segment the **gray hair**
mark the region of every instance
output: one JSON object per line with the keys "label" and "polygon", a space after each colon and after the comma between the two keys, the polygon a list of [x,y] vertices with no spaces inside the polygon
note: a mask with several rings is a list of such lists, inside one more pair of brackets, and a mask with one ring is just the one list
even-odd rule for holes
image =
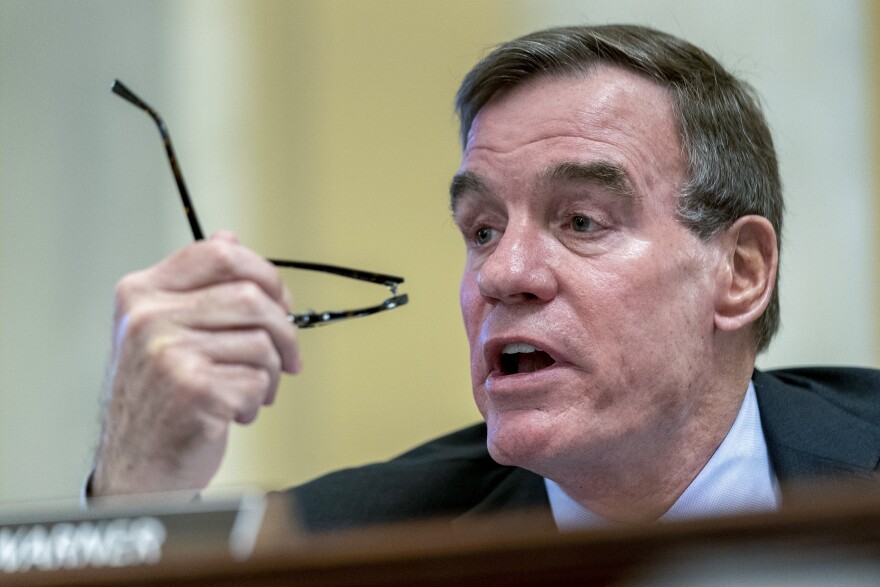
{"label": "gray hair", "polygon": [[[658,83],[670,93],[689,167],[689,176],[680,194],[677,212],[680,221],[702,239],[708,239],[729,227],[742,216],[753,214],[767,218],[775,229],[780,247],[784,206],[776,156],[771,135],[754,92],[751,87],[728,72],[710,55],[686,41],[653,29],[630,24],[555,28],[530,34],[498,46],[479,62],[465,77],[456,97],[456,109],[459,115],[462,146],[466,147],[468,135],[476,115],[488,101],[527,81],[541,76],[586,74],[595,64],[606,64],[634,71]],[[763,351],[779,328],[778,274],[777,286],[765,311],[755,324],[757,349]]]}

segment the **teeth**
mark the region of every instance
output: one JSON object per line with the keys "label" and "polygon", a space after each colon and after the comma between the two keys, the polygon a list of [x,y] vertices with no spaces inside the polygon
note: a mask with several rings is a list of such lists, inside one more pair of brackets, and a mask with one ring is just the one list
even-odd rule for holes
{"label": "teeth", "polygon": [[537,349],[531,345],[524,343],[511,343],[513,344],[508,344],[501,350],[502,354],[532,353],[536,351]]}

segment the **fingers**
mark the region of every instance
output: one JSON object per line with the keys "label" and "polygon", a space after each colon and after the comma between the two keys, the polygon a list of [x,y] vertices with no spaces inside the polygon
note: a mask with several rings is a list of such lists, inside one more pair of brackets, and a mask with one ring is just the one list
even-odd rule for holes
{"label": "fingers", "polygon": [[[170,292],[154,293],[150,296],[132,303],[132,309],[127,315],[128,329],[136,329],[144,340],[160,330],[179,329],[202,331],[206,334],[199,339],[207,350],[213,342],[237,340],[228,334],[241,331],[252,331],[270,344],[260,346],[259,351],[276,361],[280,370],[291,373],[299,372],[300,366],[297,332],[288,321],[287,312],[273,300],[269,299],[262,289],[250,282],[233,282],[215,285],[188,292]],[[242,345],[241,351],[246,362],[250,362],[251,345]],[[234,362],[234,357],[229,356],[225,361]]]}
{"label": "fingers", "polygon": [[200,290],[191,294],[187,314],[181,317],[191,327],[208,330],[259,329],[268,335],[279,357],[282,370],[293,373],[299,371],[300,363],[297,340],[297,332],[288,321],[287,310],[266,296],[263,290],[251,282],[234,282],[221,284]]}
{"label": "fingers", "polygon": [[96,459],[94,486],[101,493],[126,493],[139,490],[199,489],[205,486],[220,465],[230,422],[249,423],[255,419],[261,406],[273,403],[282,371],[295,372],[301,369],[296,330],[287,320],[291,297],[272,264],[240,244],[233,233],[222,232],[178,251],[151,268],[128,275],[117,285],[112,382],[103,432]]}
{"label": "fingers", "polygon": [[210,240],[190,245],[151,268],[128,275],[118,283],[116,293],[116,321],[118,325],[126,320],[169,321],[179,326],[212,330],[250,328],[263,328],[269,333],[281,360],[281,370],[295,374],[301,367],[296,331],[286,318],[291,306],[291,296],[274,267],[260,256],[237,243],[231,233],[219,233]]}
{"label": "fingers", "polygon": [[274,398],[275,385],[272,381],[271,375],[265,370],[238,364],[217,364],[213,369],[216,377],[222,379],[223,385],[216,397],[216,406],[219,410],[217,415],[229,421],[231,420],[241,424],[249,424],[255,420],[261,407],[270,403]]}
{"label": "fingers", "polygon": [[193,355],[188,348],[194,346],[195,340],[164,341],[165,348],[154,351],[156,355],[163,355],[167,360],[156,359],[156,381],[166,381],[175,385],[174,397],[164,399],[165,407],[152,406],[154,413],[164,410],[161,420],[162,426],[173,430],[164,440],[173,440],[172,444],[186,449],[203,442],[212,442],[219,436],[225,435],[226,426],[233,421],[246,425],[255,420],[261,406],[271,403],[277,383],[277,370],[272,371],[257,364],[253,365],[237,362],[225,363],[206,360],[203,354]]}
{"label": "fingers", "polygon": [[149,336],[146,341],[138,340],[140,332],[133,332],[120,360],[121,370],[114,391],[117,400],[117,406],[127,411],[137,411],[138,433],[162,445],[187,448],[202,441],[212,442],[229,422],[249,423],[255,419],[260,407],[273,402],[279,378],[279,360],[266,333],[260,330],[226,331],[212,333],[188,329],[180,329],[174,333]]}
{"label": "fingers", "polygon": [[212,377],[219,388],[230,390],[233,397],[240,391],[249,397],[242,404],[253,407],[253,416],[245,417],[249,410],[243,407],[236,407],[237,401],[226,399],[232,410],[220,410],[242,424],[253,420],[260,405],[270,405],[274,402],[281,368],[279,356],[274,350],[274,343],[266,331],[259,329],[248,329],[218,333],[209,333],[197,331],[189,332],[189,345],[200,349],[201,353],[212,363],[214,373]]}
{"label": "fingers", "polygon": [[220,232],[207,240],[199,241],[178,251],[151,268],[128,276],[125,285],[134,291],[154,290],[171,291],[187,291],[232,281],[247,281],[256,284],[272,299],[288,310],[289,295],[275,267],[261,256],[239,244],[232,233]]}

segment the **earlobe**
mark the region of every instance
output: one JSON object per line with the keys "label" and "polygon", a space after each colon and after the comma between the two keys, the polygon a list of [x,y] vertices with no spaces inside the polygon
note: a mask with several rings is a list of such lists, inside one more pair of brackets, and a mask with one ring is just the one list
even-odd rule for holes
{"label": "earlobe", "polygon": [[738,330],[756,321],[768,306],[775,285],[778,265],[778,250],[776,233],[768,219],[761,216],[749,215],[740,218],[721,235],[725,258],[719,269],[718,289],[716,293],[715,324],[718,329],[726,331]]}

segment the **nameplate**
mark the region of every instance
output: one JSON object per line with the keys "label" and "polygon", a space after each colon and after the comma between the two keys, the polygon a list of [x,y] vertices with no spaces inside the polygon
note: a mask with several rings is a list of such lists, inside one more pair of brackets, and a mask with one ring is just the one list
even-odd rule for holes
{"label": "nameplate", "polygon": [[262,494],[249,494],[236,499],[171,505],[154,501],[148,504],[140,500],[137,505],[99,507],[83,510],[0,513],[0,574],[94,568],[115,568],[151,565],[177,558],[186,559],[207,555],[241,561],[252,556],[266,513],[268,498]]}

